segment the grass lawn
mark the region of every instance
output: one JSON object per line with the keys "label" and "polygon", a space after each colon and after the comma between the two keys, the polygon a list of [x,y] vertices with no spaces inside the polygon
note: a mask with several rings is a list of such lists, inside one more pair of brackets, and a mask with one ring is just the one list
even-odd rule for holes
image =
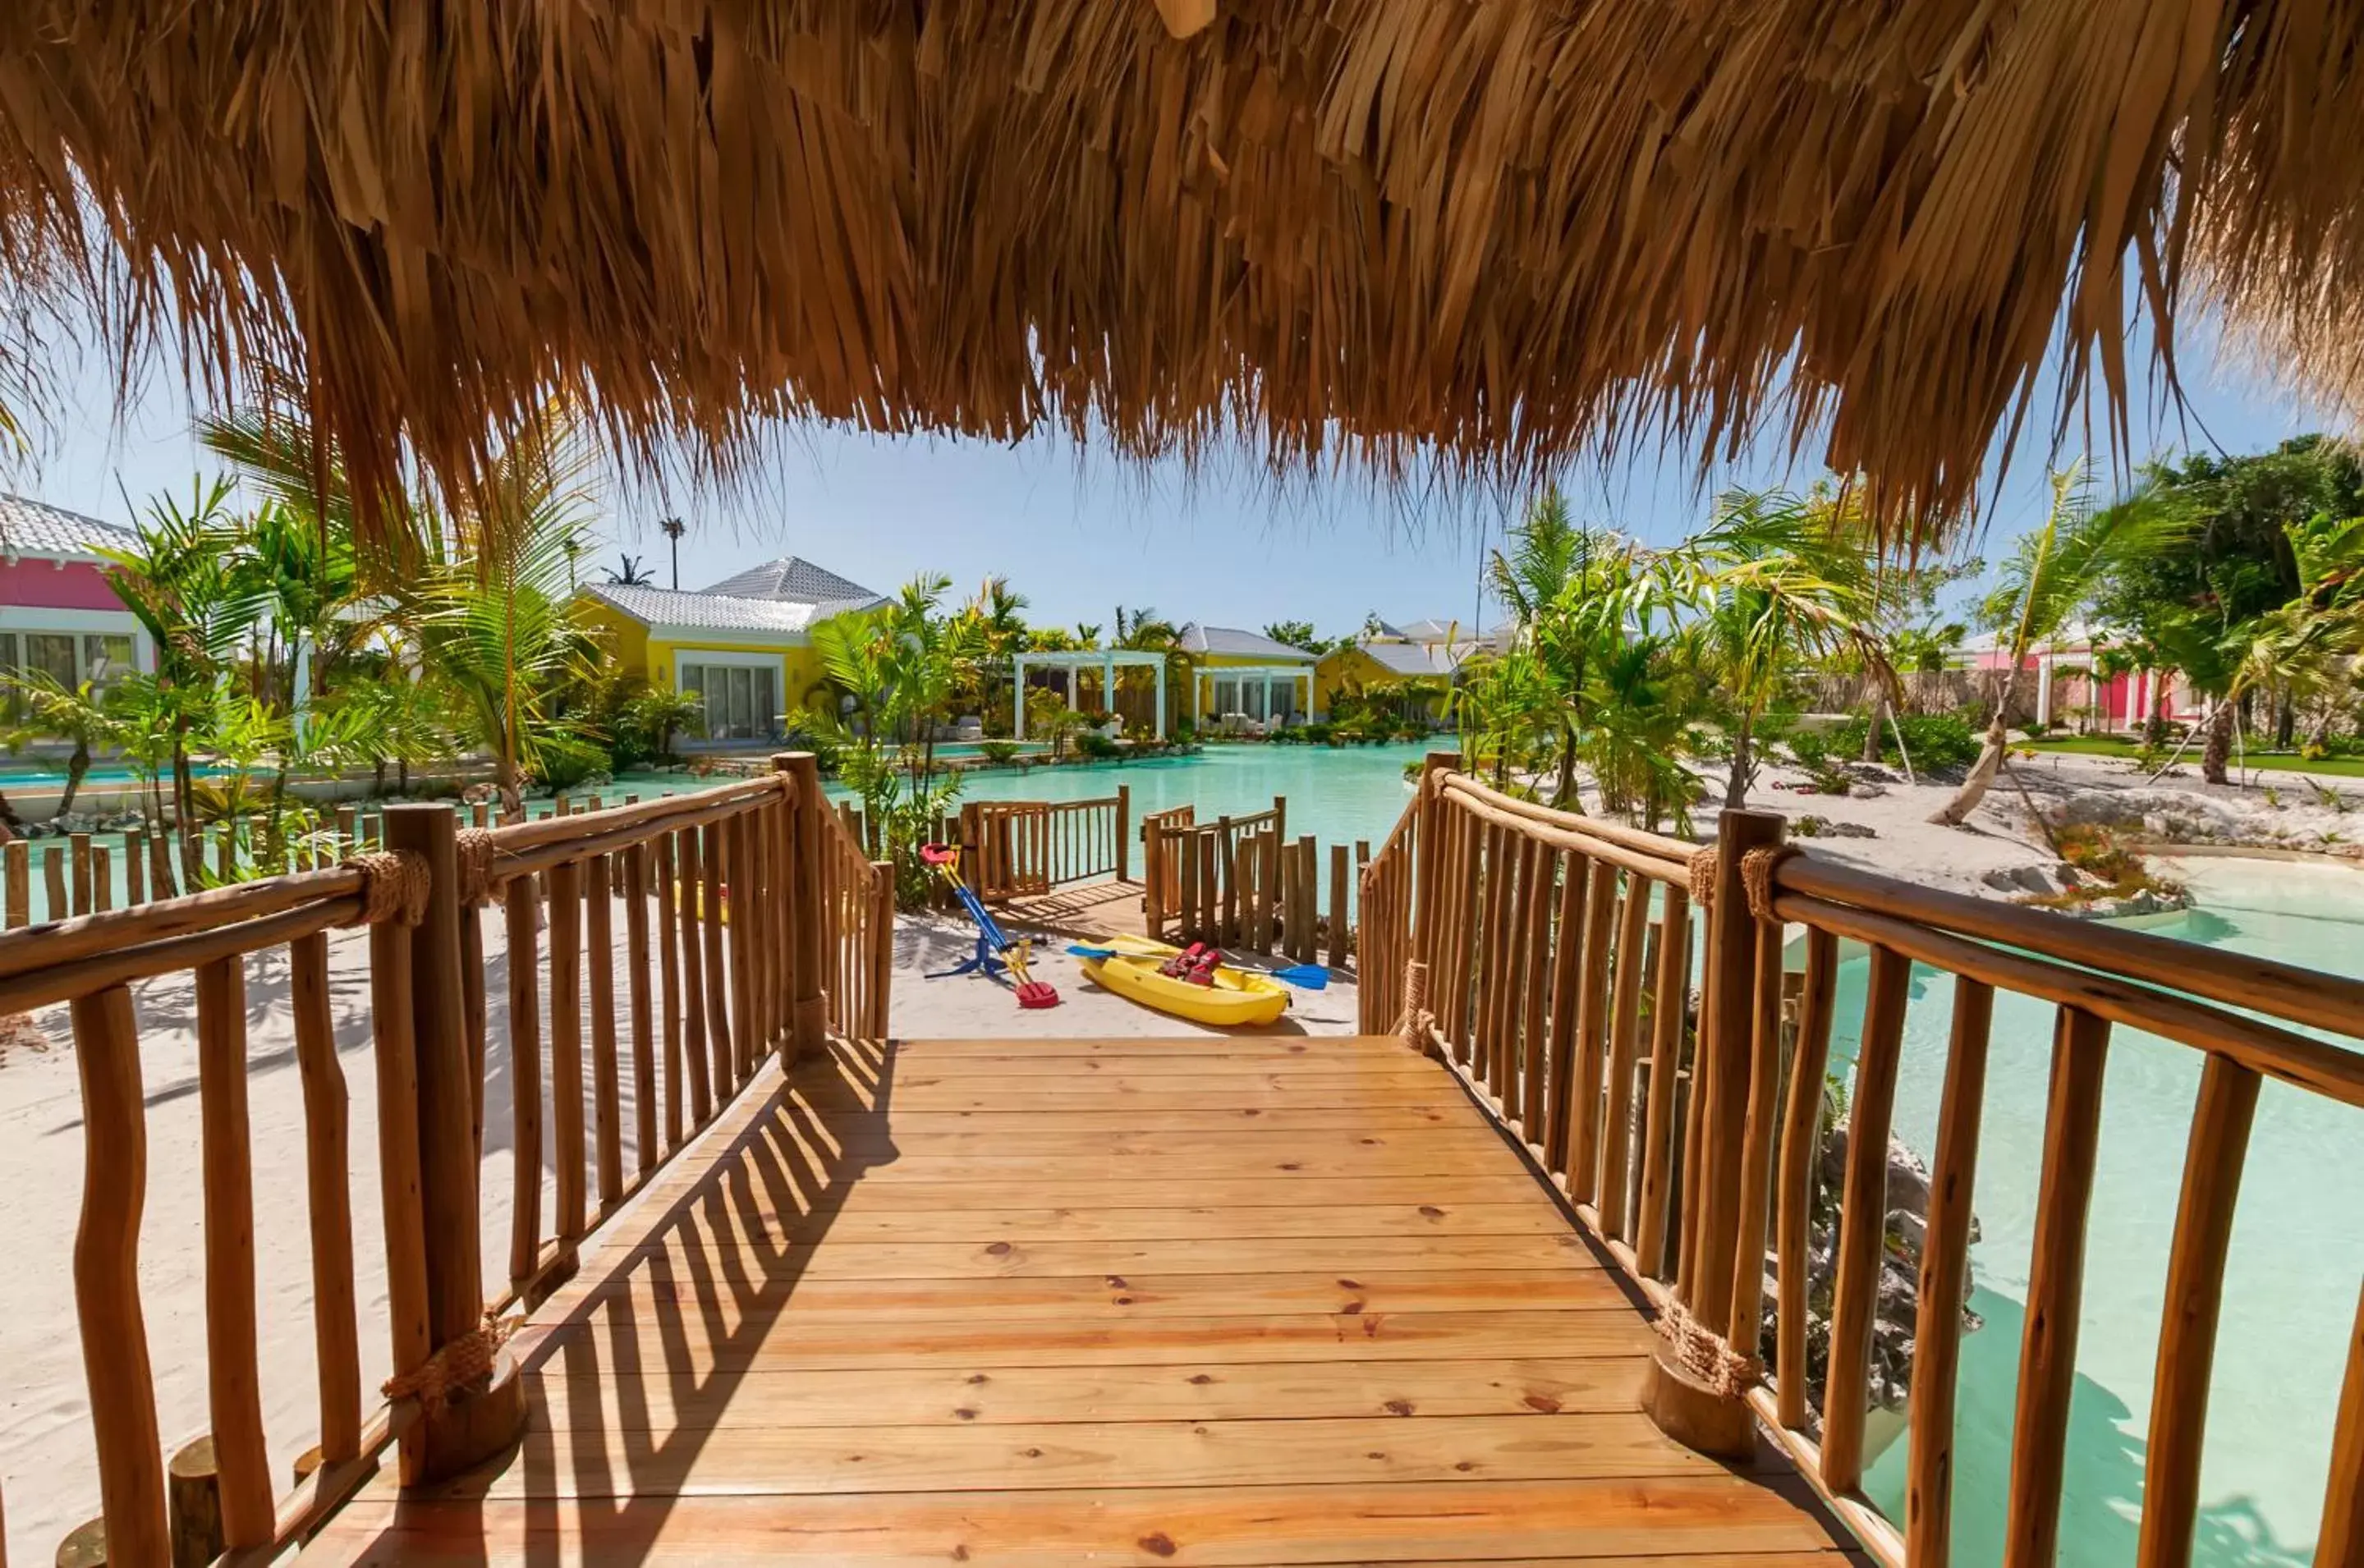
{"label": "grass lawn", "polygon": [[[2335,757],[2309,761],[2289,752],[2269,753],[2252,750],[2247,754],[2247,766],[2253,771],[2305,773],[2325,776],[2364,777],[2364,758]],[[2137,744],[2119,738],[2083,736],[2024,741],[2038,751],[2134,759],[2140,752]],[[2198,769],[2199,745],[2189,747],[2177,766]]]}

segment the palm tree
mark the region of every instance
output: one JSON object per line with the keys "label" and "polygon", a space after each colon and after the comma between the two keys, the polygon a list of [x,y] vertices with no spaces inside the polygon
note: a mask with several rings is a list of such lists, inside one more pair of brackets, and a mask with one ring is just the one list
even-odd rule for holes
{"label": "palm tree", "polygon": [[[1182,650],[1179,628],[1151,606],[1139,606],[1129,611],[1121,605],[1116,607],[1114,647],[1122,650],[1156,652],[1165,656],[1164,678],[1167,686],[1168,712],[1184,712],[1184,701],[1197,669]],[[1118,709],[1114,692],[1107,694],[1108,707],[1112,714]]]}
{"label": "palm tree", "polygon": [[44,671],[27,676],[12,676],[0,683],[24,704],[26,720],[7,730],[6,744],[14,751],[32,738],[46,737],[69,741],[72,747],[66,764],[66,781],[56,813],[61,818],[69,815],[79,789],[92,764],[94,747],[111,745],[117,724],[106,706],[106,693],[86,681],[70,688]]}
{"label": "palm tree", "polygon": [[[229,485],[217,479],[210,486],[194,484],[188,507],[160,495],[135,521],[132,545],[95,551],[108,562],[108,585],[150,635],[158,662],[148,720],[164,729],[169,739],[156,749],[169,759],[173,819],[186,828],[196,822],[190,754],[192,739],[204,733],[222,686],[268,602],[251,573],[242,573],[219,541],[234,527],[229,512]],[[194,887],[199,872],[199,847],[194,834],[181,833],[182,875]],[[157,837],[156,884],[160,895],[169,895],[173,886],[162,834]]]}
{"label": "palm tree", "polygon": [[1725,806],[1741,807],[1756,771],[1755,739],[1763,717],[1801,661],[1847,652],[1890,681],[1877,630],[1881,594],[1863,520],[1846,497],[1818,491],[1808,495],[1737,493],[1723,499],[1716,524],[1687,548],[1701,594],[1701,645],[1733,716]]}
{"label": "palm tree", "polygon": [[2003,763],[2008,739],[2008,685],[2035,649],[2056,635],[2117,563],[2161,543],[2180,525],[2142,495],[2099,512],[2092,508],[2082,464],[2073,464],[2050,474],[2050,503],[2045,524],[2022,539],[1981,608],[1981,618],[2002,633],[1997,651],[2003,682],[1981,752],[1957,793],[1928,820],[1944,825],[1960,825],[1983,798]]}
{"label": "palm tree", "polygon": [[678,545],[686,530],[686,526],[678,517],[668,517],[660,523],[660,529],[669,541],[671,552],[671,588],[677,593],[680,588],[678,566]]}
{"label": "palm tree", "polygon": [[609,584],[621,586],[653,585],[652,573],[641,564],[640,558],[631,554],[619,552],[620,570],[608,570],[607,576]]}
{"label": "palm tree", "polygon": [[550,748],[568,734],[553,707],[562,683],[597,655],[593,642],[571,617],[572,576],[581,521],[590,503],[591,453],[568,411],[554,404],[538,412],[489,462],[482,480],[457,496],[449,519],[449,551],[400,593],[398,616],[428,676],[447,686],[467,738],[492,758],[496,787],[506,811],[521,810],[523,786]]}

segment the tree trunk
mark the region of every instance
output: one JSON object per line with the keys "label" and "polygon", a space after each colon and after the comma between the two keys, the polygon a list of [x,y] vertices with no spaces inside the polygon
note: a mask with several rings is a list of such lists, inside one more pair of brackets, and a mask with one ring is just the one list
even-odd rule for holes
{"label": "tree trunk", "polygon": [[2287,751],[2294,746],[2297,719],[2296,706],[2289,693],[2285,691],[2276,700],[2275,746]]}
{"label": "tree trunk", "polygon": [[2144,726],[2144,743],[2154,748],[2165,746],[2168,739],[2168,719],[2164,712],[2164,705],[2167,694],[2165,682],[2161,682]]}
{"label": "tree trunk", "polygon": [[65,784],[56,814],[61,818],[70,814],[75,797],[93,762],[87,740],[78,740],[68,761]]}
{"label": "tree trunk", "polygon": [[1724,805],[1729,810],[1745,808],[1747,790],[1755,771],[1753,742],[1753,716],[1744,715],[1733,739],[1732,760]]}
{"label": "tree trunk", "polygon": [[1877,765],[1880,760],[1880,735],[1882,726],[1889,717],[1890,704],[1885,693],[1875,696],[1863,746],[1858,760],[1861,763]]}
{"label": "tree trunk", "polygon": [[2213,707],[2207,720],[2202,767],[2204,783],[2222,784],[2228,783],[2228,764],[2233,744],[2234,719],[2238,708],[2236,704],[2219,699]]}
{"label": "tree trunk", "polygon": [[1983,799],[2002,766],[2008,731],[2004,708],[1999,704],[1990,726],[1981,753],[1955,796],[1928,819],[1934,824],[1959,826]]}
{"label": "tree trunk", "polygon": [[1559,774],[1553,804],[1558,809],[1581,810],[1580,800],[1576,800],[1577,735],[1573,724],[1564,724]]}

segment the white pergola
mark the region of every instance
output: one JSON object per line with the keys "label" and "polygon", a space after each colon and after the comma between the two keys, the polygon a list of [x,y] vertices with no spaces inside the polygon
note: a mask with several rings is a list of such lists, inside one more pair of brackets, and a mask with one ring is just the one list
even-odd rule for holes
{"label": "white pergola", "polygon": [[1278,682],[1303,683],[1303,701],[1298,712],[1309,720],[1312,715],[1315,667],[1313,663],[1290,664],[1205,666],[1199,669],[1192,683],[1192,716],[1194,726],[1202,721],[1199,684],[1202,681],[1212,684],[1222,682],[1260,683],[1268,686]]}
{"label": "white pergola", "polygon": [[1013,656],[1014,698],[1013,739],[1025,740],[1025,676],[1029,666],[1065,670],[1067,704],[1072,710],[1077,706],[1077,671],[1097,668],[1102,674],[1104,699],[1114,712],[1117,670],[1128,667],[1150,668],[1157,672],[1154,681],[1154,735],[1161,741],[1166,737],[1165,655],[1155,651],[1098,650],[1024,652]]}

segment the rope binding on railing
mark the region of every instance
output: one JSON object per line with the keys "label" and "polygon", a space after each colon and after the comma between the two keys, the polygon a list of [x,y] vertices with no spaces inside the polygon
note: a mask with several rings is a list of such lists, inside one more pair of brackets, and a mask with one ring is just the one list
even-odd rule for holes
{"label": "rope binding on railing", "polygon": [[480,1326],[440,1347],[417,1368],[386,1380],[382,1391],[390,1401],[414,1397],[429,1411],[449,1402],[453,1392],[492,1372],[500,1350],[522,1323],[522,1317],[500,1317],[488,1311]]}
{"label": "rope binding on railing", "polygon": [[1738,1352],[1722,1337],[1702,1326],[1678,1299],[1669,1296],[1654,1328],[1669,1343],[1679,1369],[1714,1396],[1738,1397],[1763,1379],[1763,1367],[1756,1358]]}
{"label": "rope binding on railing", "polygon": [[1687,864],[1689,897],[1693,906],[1703,908],[1712,902],[1720,858],[1718,848],[1711,844],[1696,850],[1689,858]]}
{"label": "rope binding on railing", "polygon": [[460,887],[460,902],[463,907],[474,907],[498,898],[506,889],[493,881],[493,867],[497,841],[492,829],[467,828],[455,831],[454,845]]}
{"label": "rope binding on railing", "polygon": [[1430,1032],[1435,1021],[1433,1015],[1428,1010],[1428,964],[1421,960],[1408,960],[1403,973],[1404,1009],[1399,1021],[1398,1031],[1406,1046],[1425,1054],[1429,1047]]}
{"label": "rope binding on railing", "polygon": [[391,921],[408,927],[417,926],[424,917],[430,890],[430,873],[424,858],[408,851],[374,851],[351,855],[344,863],[362,875],[361,912],[347,926],[370,925]]}
{"label": "rope binding on railing", "polygon": [[1752,916],[1760,920],[1768,921],[1775,918],[1772,906],[1778,869],[1781,862],[1802,851],[1793,846],[1783,844],[1765,846],[1750,850],[1743,855],[1740,869],[1743,884]]}

